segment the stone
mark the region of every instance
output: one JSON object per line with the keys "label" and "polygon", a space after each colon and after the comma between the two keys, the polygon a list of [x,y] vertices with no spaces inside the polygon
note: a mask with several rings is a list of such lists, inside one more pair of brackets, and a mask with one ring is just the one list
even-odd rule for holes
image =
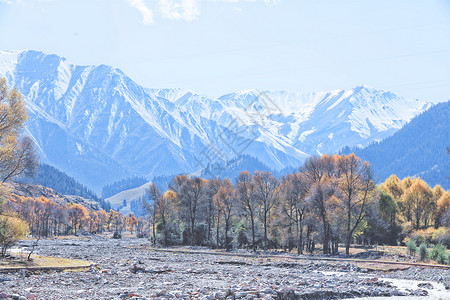
{"label": "stone", "polygon": [[81,290],[77,290],[75,293],[78,295],[82,294],[87,291],[83,289],[79,289]]}
{"label": "stone", "polygon": [[238,292],[236,293],[235,294],[235,298],[238,299],[245,297],[247,294],[246,292]]}
{"label": "stone", "polygon": [[32,293],[27,293],[26,295],[26,299],[31,299],[32,300],[37,298],[37,295]]}
{"label": "stone", "polygon": [[428,283],[419,283],[417,286],[420,288],[432,289],[434,288],[432,284]]}
{"label": "stone", "polygon": [[390,292],[390,296],[403,296],[403,293],[397,290],[393,290]]}

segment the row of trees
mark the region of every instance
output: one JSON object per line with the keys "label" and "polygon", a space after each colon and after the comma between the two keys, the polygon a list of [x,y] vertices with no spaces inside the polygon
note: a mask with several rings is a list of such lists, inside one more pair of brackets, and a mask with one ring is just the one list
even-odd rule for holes
{"label": "row of trees", "polygon": [[150,185],[147,198],[143,204],[149,220],[153,225],[153,240],[159,238],[162,244],[183,243],[194,245],[213,245],[220,247],[230,248],[233,240],[238,246],[250,246],[254,251],[258,247],[264,249],[282,247],[291,249],[296,245],[298,253],[302,253],[305,248],[311,252],[319,241],[325,254],[338,252],[338,243],[344,243],[348,254],[351,242],[364,231],[367,226],[366,218],[370,207],[378,202],[379,191],[374,184],[369,164],[352,155],[314,156],[306,160],[304,165],[299,172],[288,175],[279,180],[267,172],[241,173],[234,184],[228,179],[221,180],[217,179],[207,180],[197,177],[177,176],[169,186],[169,190],[164,194],[154,185]]}
{"label": "row of trees", "polygon": [[395,175],[388,178],[385,183],[377,187],[374,183],[369,164],[350,154],[319,157],[315,156],[308,158],[300,171],[286,176],[279,180],[267,172],[241,173],[234,184],[228,179],[221,180],[217,179],[207,180],[197,177],[190,178],[184,175],[175,177],[166,193],[163,193],[152,183],[142,204],[152,228],[153,240],[165,245],[176,244],[205,245],[228,248],[234,244],[239,247],[260,248],[265,249],[282,247],[290,250],[296,247],[299,254],[305,250],[312,251],[317,243],[321,243],[323,254],[337,253],[339,243],[345,244],[345,250],[348,255],[351,242],[394,244],[402,241],[415,230],[443,226],[444,240],[448,239],[449,212],[450,194],[437,185],[433,190],[419,178],[413,179],[407,178],[401,181]]}
{"label": "row of trees", "polygon": [[450,216],[450,193],[437,186],[432,189],[419,178],[399,180],[394,174],[378,187],[373,184],[369,165],[353,155],[310,157],[299,172],[288,175],[279,180],[267,172],[241,173],[234,184],[228,179],[206,180],[198,177],[178,176],[174,178],[167,192],[163,193],[152,183],[143,202],[146,218],[136,218],[133,214],[123,215],[118,211],[89,210],[81,204],[72,203],[63,204],[41,197],[36,199],[18,196],[10,197],[3,207],[3,215],[24,220],[29,226],[28,232],[36,237],[43,237],[84,233],[120,232],[127,230],[140,236],[150,236],[153,241],[164,245],[179,244],[202,245],[229,248],[234,246],[255,249],[285,248],[291,250],[296,247],[298,252],[313,251],[316,244],[321,244],[324,253],[337,253],[339,243],[344,243],[348,252],[351,242],[395,244],[409,237],[417,239],[419,243],[431,239],[435,232],[433,228],[439,228],[439,242],[448,243]]}
{"label": "row of trees", "polygon": [[29,233],[36,237],[44,237],[85,233],[101,233],[107,231],[111,231],[119,233],[125,230],[132,232],[137,232],[140,236],[144,235],[144,230],[148,230],[146,226],[147,222],[141,218],[136,218],[132,213],[128,215],[123,215],[119,212],[112,210],[108,212],[102,209],[97,211],[89,210],[81,204],[77,203],[61,204],[43,197],[37,198],[31,198],[19,196],[13,196],[4,206],[4,213],[11,217],[15,217],[19,218],[27,223],[29,227]]}
{"label": "row of trees", "polygon": [[398,179],[395,175],[391,175],[380,187],[384,192],[384,197],[385,201],[389,201],[389,209],[385,212],[390,214],[393,222],[396,222],[396,217],[401,223],[410,222],[415,230],[427,228],[431,226],[439,227],[443,223],[448,223],[448,210],[450,202],[450,194],[444,190],[438,185],[431,189],[424,181],[419,178],[412,179],[408,177],[402,180]]}
{"label": "row of trees", "polygon": [[406,240],[411,238],[415,239],[417,236],[426,232],[430,237],[435,233],[440,236],[433,238],[429,238],[428,241],[439,242],[443,243],[450,247],[450,193],[444,190],[438,185],[432,189],[422,179],[418,178],[412,179],[408,177],[401,180],[392,174],[384,183],[380,185],[379,212],[386,225],[383,229],[383,233],[384,239],[389,243],[394,243],[398,240]]}

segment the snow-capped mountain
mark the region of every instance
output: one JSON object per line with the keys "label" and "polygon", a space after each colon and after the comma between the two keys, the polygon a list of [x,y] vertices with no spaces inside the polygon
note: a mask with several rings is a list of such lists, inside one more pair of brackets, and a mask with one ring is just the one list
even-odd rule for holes
{"label": "snow-capped mountain", "polygon": [[212,163],[229,160],[240,155],[251,155],[273,170],[280,170],[287,167],[297,167],[309,155],[335,152],[346,146],[366,145],[391,135],[416,115],[428,108],[430,104],[415,100],[409,100],[366,86],[332,92],[302,93],[249,90],[216,98],[198,94],[192,91],[183,89],[150,89],[141,87],[119,70],[106,65],[92,66],[80,66],[72,64],[64,58],[35,51],[0,52],[0,76],[6,77],[11,87],[15,87],[24,95],[30,116],[26,131],[36,140],[42,160],[59,168],[91,188],[98,190],[105,184],[134,174],[148,177],[198,171]]}

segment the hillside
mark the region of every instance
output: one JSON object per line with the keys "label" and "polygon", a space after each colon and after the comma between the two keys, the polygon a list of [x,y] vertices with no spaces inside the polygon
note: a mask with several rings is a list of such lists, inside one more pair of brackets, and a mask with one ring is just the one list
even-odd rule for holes
{"label": "hillside", "polygon": [[132,211],[138,214],[140,206],[140,201],[145,194],[147,189],[149,185],[149,182],[138,187],[122,191],[110,197],[105,199],[110,204],[112,208],[119,211],[123,214],[127,214]]}
{"label": "hillside", "polygon": [[64,195],[57,192],[50,188],[37,185],[28,184],[22,183],[7,183],[6,185],[11,189],[11,193],[12,197],[17,196],[27,197],[32,198],[38,198],[42,196],[57,203],[62,204],[67,204],[71,203],[80,204],[91,210],[97,210],[101,209],[101,208],[98,202],[80,197],[81,196],[68,195]]}
{"label": "hillside", "polygon": [[113,183],[107,185],[103,187],[102,192],[101,194],[103,198],[107,198],[112,196],[120,192],[128,189],[132,189],[140,186],[148,182],[148,180],[142,177],[138,177],[134,176],[135,177],[129,177]]}
{"label": "hillside", "polygon": [[95,193],[85,186],[80,183],[76,180],[65,173],[61,171],[56,168],[46,164],[40,164],[36,176],[32,178],[24,178],[19,181],[25,183],[47,187],[52,189],[56,192],[63,195],[70,195],[79,196],[83,198],[98,202],[101,207],[109,212],[110,207],[109,203],[106,202]]}
{"label": "hillside", "polygon": [[375,172],[376,176],[379,181],[383,181],[392,174],[396,174],[400,178],[408,176],[414,177],[419,176],[432,186],[439,184],[446,189],[450,189],[450,183],[449,179],[450,173],[450,155],[447,150],[450,145],[450,124],[449,120],[450,112],[450,101],[446,102],[440,103],[432,107],[415,118],[392,136],[378,143],[369,146],[363,149],[353,149],[347,148],[342,151],[345,153],[353,152],[358,156],[365,160],[369,161]]}

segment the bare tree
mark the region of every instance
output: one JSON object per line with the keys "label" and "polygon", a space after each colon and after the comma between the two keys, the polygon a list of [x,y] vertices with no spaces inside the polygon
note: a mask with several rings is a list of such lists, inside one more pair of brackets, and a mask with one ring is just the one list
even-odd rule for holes
{"label": "bare tree", "polygon": [[293,227],[297,224],[298,220],[297,218],[295,206],[296,202],[292,192],[293,186],[291,180],[292,176],[293,175],[289,174],[283,177],[280,185],[281,195],[280,207],[281,211],[282,219],[287,220],[287,245],[289,252],[291,251],[294,238],[293,237]]}
{"label": "bare tree", "polygon": [[207,233],[207,237],[208,243],[212,244],[211,243],[211,231],[214,224],[213,224],[215,217],[217,221],[217,208],[214,203],[214,197],[217,193],[219,189],[221,183],[219,179],[213,179],[209,180],[206,187],[206,191],[205,195],[207,204],[206,211]]}
{"label": "bare tree", "polygon": [[229,231],[231,227],[231,219],[235,208],[236,200],[236,192],[230,180],[227,177],[222,183],[217,193],[214,198],[217,204],[218,210],[222,212],[224,220],[224,226],[225,238],[224,245],[227,250],[230,249],[230,239],[228,235]]}
{"label": "bare tree", "polygon": [[292,236],[292,229],[293,225],[296,225],[297,237],[297,250],[298,254],[303,254],[303,230],[307,209],[307,200],[306,202],[307,190],[306,181],[302,173],[293,173],[295,174],[290,174],[283,178],[283,181],[281,186],[283,198],[283,211],[289,220],[288,234]]}
{"label": "bare tree", "polygon": [[176,208],[175,203],[176,195],[172,190],[168,190],[163,196],[160,202],[157,207],[157,218],[161,223],[163,234],[163,243],[165,246],[169,244],[168,232],[169,228],[169,224],[175,213]]}
{"label": "bare tree", "polygon": [[373,194],[371,193],[376,189],[372,179],[373,178],[369,163],[363,162],[353,154],[345,156],[337,156],[335,160],[336,162],[336,167],[337,187],[341,199],[345,208],[345,219],[346,227],[345,231],[346,235],[346,254],[349,255],[350,244],[353,237],[353,234],[365,216],[367,205]]}
{"label": "bare tree", "polygon": [[268,231],[270,224],[270,213],[276,202],[276,195],[275,191],[278,185],[278,181],[271,173],[267,172],[260,172],[256,171],[254,177],[255,191],[256,199],[258,200],[260,208],[260,212],[264,228],[264,250],[267,250],[268,242]]}
{"label": "bare tree", "polygon": [[182,217],[185,219],[189,229],[189,241],[191,245],[195,245],[195,230],[197,222],[199,217],[198,213],[202,208],[205,198],[207,181],[199,177],[196,177],[188,179],[181,184],[179,192],[176,194],[179,200],[181,213]]}
{"label": "bare tree", "polygon": [[253,177],[248,171],[242,171],[236,181],[236,187],[238,192],[239,202],[243,210],[248,218],[250,219],[252,235],[252,247],[254,252],[256,252],[256,228],[255,224],[257,211],[257,201],[255,195],[255,186],[253,181]]}
{"label": "bare tree", "polygon": [[306,183],[306,187],[308,194],[308,198],[312,205],[318,213],[319,216],[322,222],[323,230],[323,254],[329,254],[329,245],[331,234],[331,229],[329,221],[329,217],[327,207],[327,201],[334,193],[332,184],[330,183],[333,173],[334,165],[330,156],[325,155],[321,157],[313,156],[308,158],[301,169]]}
{"label": "bare tree", "polygon": [[147,190],[146,197],[143,198],[142,205],[144,210],[147,216],[151,222],[152,226],[153,244],[156,244],[156,217],[158,210],[158,208],[163,200],[163,195],[161,191],[157,187],[154,183],[150,183],[149,187]]}

